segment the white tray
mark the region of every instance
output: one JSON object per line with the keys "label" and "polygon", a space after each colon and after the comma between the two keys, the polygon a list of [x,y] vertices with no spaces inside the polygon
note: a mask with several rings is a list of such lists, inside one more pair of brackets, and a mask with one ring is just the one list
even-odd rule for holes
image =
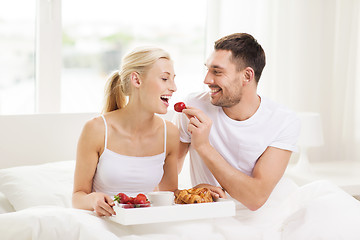
{"label": "white tray", "polygon": [[114,209],[117,215],[109,217],[109,219],[120,224],[125,225],[131,225],[153,223],[164,222],[168,222],[200,219],[222,217],[235,216],[235,203],[231,200],[223,199],[219,199],[218,201],[210,203],[186,204],[175,204],[171,206],[154,206],[142,208],[134,208],[128,209],[122,208],[118,206],[114,206]]}

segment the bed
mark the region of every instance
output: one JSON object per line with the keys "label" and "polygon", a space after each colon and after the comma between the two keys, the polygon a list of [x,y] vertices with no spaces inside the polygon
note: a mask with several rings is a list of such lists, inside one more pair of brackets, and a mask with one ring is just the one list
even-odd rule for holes
{"label": "bed", "polygon": [[[0,116],[0,239],[7,239],[161,239],[275,239],[287,239],[291,240],[302,239],[360,239],[360,202],[330,182],[321,180],[299,187],[289,179],[284,177],[276,187],[265,205],[257,211],[250,211],[236,201],[236,215],[232,217],[224,217],[195,220],[130,225],[126,226],[114,222],[105,217],[97,217],[93,212],[71,208],[72,181],[75,163],[76,143],[83,125],[89,119],[99,114],[95,113],[69,113],[67,114],[45,114]],[[179,177],[179,188],[191,187],[186,165]],[[171,112],[163,117],[169,120],[175,113]]]}

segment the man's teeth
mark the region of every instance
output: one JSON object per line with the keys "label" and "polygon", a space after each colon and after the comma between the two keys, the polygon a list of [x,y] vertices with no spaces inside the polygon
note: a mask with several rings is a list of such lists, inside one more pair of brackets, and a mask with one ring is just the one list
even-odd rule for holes
{"label": "man's teeth", "polygon": [[222,89],[210,89],[211,91],[211,93],[215,93],[221,90]]}

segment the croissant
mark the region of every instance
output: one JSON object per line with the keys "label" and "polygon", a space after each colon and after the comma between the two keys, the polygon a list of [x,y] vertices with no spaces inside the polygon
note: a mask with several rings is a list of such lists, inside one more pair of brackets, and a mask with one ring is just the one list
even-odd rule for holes
{"label": "croissant", "polygon": [[180,190],[176,196],[175,197],[175,203],[178,204],[185,204],[202,203],[213,202],[213,198],[212,197],[209,189],[205,188],[190,188],[192,189],[188,189]]}

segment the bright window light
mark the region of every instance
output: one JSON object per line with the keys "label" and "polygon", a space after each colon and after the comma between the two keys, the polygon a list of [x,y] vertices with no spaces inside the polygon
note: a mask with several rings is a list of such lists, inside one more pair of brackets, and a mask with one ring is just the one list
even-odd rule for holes
{"label": "bright window light", "polygon": [[16,114],[33,113],[35,108],[35,32],[35,12],[36,0],[30,0],[26,1],[20,0],[13,0],[1,5],[0,10],[0,99],[0,114]]}
{"label": "bright window light", "polygon": [[136,47],[146,45],[153,45],[163,48],[168,51],[174,60],[176,77],[175,81],[178,89],[171,100],[172,103],[182,100],[188,93],[202,90],[203,88],[205,38],[206,0],[197,1],[187,0],[179,1],[157,0],[152,1],[144,0],[125,1],[111,0],[98,1],[80,0],[75,1],[63,0],[62,5],[63,36],[62,57],[62,67],[61,112],[101,111],[103,101],[103,91],[107,76],[113,71],[119,69],[121,58],[130,50]]}

